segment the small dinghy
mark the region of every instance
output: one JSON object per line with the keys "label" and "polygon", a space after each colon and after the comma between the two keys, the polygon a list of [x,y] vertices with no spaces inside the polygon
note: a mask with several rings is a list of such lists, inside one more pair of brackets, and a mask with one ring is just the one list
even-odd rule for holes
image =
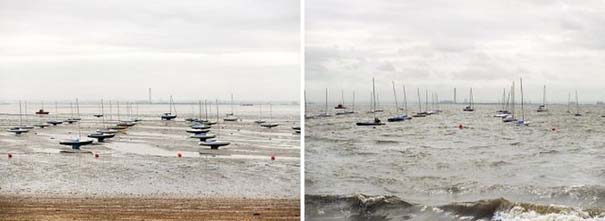
{"label": "small dinghy", "polygon": [[210,129],[211,127],[211,126],[203,124],[195,124],[190,127],[193,129]]}
{"label": "small dinghy", "polygon": [[46,122],[49,124],[55,126],[59,124],[60,124],[64,123],[62,121],[54,120],[50,120]]}
{"label": "small dinghy", "polygon": [[88,134],[88,137],[91,138],[97,139],[98,142],[104,142],[104,138],[105,139],[113,138],[115,135],[115,133],[109,133],[95,132],[97,133]]}
{"label": "small dinghy", "polygon": [[217,149],[222,146],[225,146],[230,144],[230,142],[214,140],[207,140],[203,142],[199,142],[199,145],[204,146],[208,146],[212,149]]}
{"label": "small dinghy", "polygon": [[238,121],[239,118],[232,115],[229,116],[225,118],[224,117],[224,121],[229,121],[231,122]]}
{"label": "small dinghy", "polygon": [[216,136],[212,134],[204,133],[200,133],[192,135],[189,137],[192,138],[200,139],[201,142],[202,140],[202,142],[207,140],[208,139],[215,138]]}
{"label": "small dinghy", "polygon": [[258,124],[262,124],[267,122],[264,120],[255,120],[254,123]]}
{"label": "small dinghy", "polygon": [[295,133],[300,134],[301,132],[301,127],[300,126],[296,126],[291,128],[293,129]]}
{"label": "small dinghy", "polygon": [[516,123],[516,125],[521,126],[529,126],[530,122],[529,121],[521,120],[517,120]]}
{"label": "small dinghy", "polygon": [[279,126],[279,124],[275,123],[264,123],[260,125],[261,127],[270,128],[271,128]]}
{"label": "small dinghy", "polygon": [[426,117],[427,115],[427,113],[425,112],[419,112],[415,114],[414,113],[413,117]]}
{"label": "small dinghy", "polygon": [[131,127],[137,124],[133,121],[121,121],[116,125],[119,126],[127,127]]}
{"label": "small dinghy", "polygon": [[195,134],[206,133],[210,131],[207,129],[195,129],[191,128],[193,129],[187,129],[186,131],[187,133],[191,133]]}
{"label": "small dinghy", "polygon": [[50,126],[50,124],[42,122],[42,123],[35,124],[34,126],[37,127],[44,128]]}
{"label": "small dinghy", "polygon": [[40,115],[47,115],[50,113],[47,111],[43,111],[45,110],[41,109],[36,112],[35,113],[35,114]]}
{"label": "small dinghy", "polygon": [[123,130],[128,128],[124,126],[115,125],[117,126],[111,126],[107,127],[107,129],[116,130]]}
{"label": "small dinghy", "polygon": [[92,144],[93,142],[93,140],[91,139],[87,139],[75,138],[73,139],[69,139],[61,141],[60,142],[59,144],[64,145],[71,146],[72,148],[72,150],[80,150],[80,147],[86,145]]}
{"label": "small dinghy", "polygon": [[115,134],[119,131],[117,130],[107,128],[103,129],[99,129],[95,131],[98,133],[111,134]]}
{"label": "small dinghy", "polygon": [[382,122],[377,118],[376,117],[374,121],[362,122],[357,122],[356,125],[359,126],[377,126],[384,125],[386,124]]}
{"label": "small dinghy", "polygon": [[517,119],[515,119],[513,115],[508,115],[504,117],[503,118],[502,120],[504,123],[513,122],[517,121]]}
{"label": "small dinghy", "polygon": [[105,116],[102,114],[95,114],[92,116],[99,118]]}
{"label": "small dinghy", "polygon": [[391,117],[386,120],[389,122],[396,122],[403,121],[407,120],[407,116],[403,115],[399,115],[397,116]]}
{"label": "small dinghy", "polygon": [[208,125],[214,125],[218,123],[215,121],[206,121],[205,124]]}
{"label": "small dinghy", "polygon": [[166,113],[164,113],[161,117],[162,120],[171,120],[176,118],[177,116],[176,114]]}
{"label": "small dinghy", "polygon": [[18,135],[20,134],[29,132],[29,130],[24,128],[16,127],[12,128],[6,130],[9,132],[14,133]]}
{"label": "small dinghy", "polygon": [[67,122],[65,123],[72,124],[79,121],[79,120],[72,118],[70,118],[64,121]]}
{"label": "small dinghy", "polygon": [[475,111],[473,110],[475,109],[470,106],[466,106],[463,110],[464,111],[471,112]]}

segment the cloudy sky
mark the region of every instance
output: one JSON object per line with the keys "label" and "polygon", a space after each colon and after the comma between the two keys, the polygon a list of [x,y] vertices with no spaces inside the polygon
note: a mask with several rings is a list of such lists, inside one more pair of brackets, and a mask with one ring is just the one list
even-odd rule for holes
{"label": "cloudy sky", "polygon": [[0,100],[40,100],[71,99],[78,96],[81,100],[103,98],[128,100],[139,99],[146,100],[148,88],[152,88],[154,98],[166,100],[171,93],[178,100],[208,98],[228,99],[231,92],[237,99],[252,101],[293,101],[299,99],[300,77],[300,27],[299,2],[295,0],[267,0],[259,1],[237,0],[188,0],[170,1],[148,0],[114,0],[92,1],[70,0],[45,1],[29,0],[18,1],[0,0]]}
{"label": "cloudy sky", "polygon": [[417,87],[436,91],[442,99],[452,99],[453,88],[458,87],[458,102],[468,95],[468,87],[474,87],[475,101],[495,101],[500,97],[504,87],[509,87],[512,81],[523,77],[526,100],[541,102],[543,84],[547,85],[547,98],[554,102],[567,102],[569,92],[578,89],[581,102],[592,102],[605,99],[605,1],[599,0],[574,1],[526,0],[496,0],[492,1],[476,0],[453,1],[441,0],[415,0],[407,1],[385,0],[306,0],[306,88],[308,101],[323,101],[324,88],[330,88],[331,99],[335,102],[340,99],[340,92],[343,88],[349,98],[353,90],[357,91],[358,100],[368,100],[371,89],[371,78],[375,76],[382,101],[392,100],[391,80],[406,85],[414,96]]}

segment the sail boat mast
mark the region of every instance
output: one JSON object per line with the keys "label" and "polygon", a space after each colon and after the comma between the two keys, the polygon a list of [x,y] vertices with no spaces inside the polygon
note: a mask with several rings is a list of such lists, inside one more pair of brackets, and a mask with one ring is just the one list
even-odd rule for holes
{"label": "sail boat mast", "polygon": [[401,111],[399,109],[397,96],[396,92],[395,85],[394,81],[392,81],[392,84],[394,95],[396,107],[396,112],[397,112]]}
{"label": "sail boat mast", "polygon": [[404,98],[404,105],[405,111],[406,117],[408,113],[407,98],[406,92],[405,85],[402,85],[402,87]]}
{"label": "sail boat mast", "polygon": [[376,118],[376,102],[375,85],[375,80],[373,77],[372,81],[373,85],[372,83],[372,88],[373,102],[372,107],[373,105],[373,112],[372,110],[374,118]]}

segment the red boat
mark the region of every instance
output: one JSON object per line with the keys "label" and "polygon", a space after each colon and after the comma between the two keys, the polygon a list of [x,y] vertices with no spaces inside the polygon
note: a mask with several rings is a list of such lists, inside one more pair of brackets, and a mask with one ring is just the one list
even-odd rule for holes
{"label": "red boat", "polygon": [[44,111],[43,109],[38,110],[40,111],[35,112],[35,114],[44,115],[46,115],[50,113],[48,111]]}

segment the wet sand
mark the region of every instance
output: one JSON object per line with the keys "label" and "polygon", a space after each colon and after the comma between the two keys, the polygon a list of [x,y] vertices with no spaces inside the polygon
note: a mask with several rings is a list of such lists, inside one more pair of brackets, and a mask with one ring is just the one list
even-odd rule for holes
{"label": "wet sand", "polygon": [[2,196],[0,200],[0,220],[299,220],[299,201],[292,199],[241,199],[219,198],[187,199],[145,198],[65,198]]}
{"label": "wet sand", "polygon": [[[298,219],[299,213],[300,136],[290,128],[298,124],[298,106],[285,106],[274,109],[274,120],[282,125],[271,129],[261,127],[254,123],[257,107],[239,107],[238,114],[244,121],[234,122],[222,122],[212,126],[211,133],[221,140],[230,141],[231,145],[215,150],[198,145],[199,140],[189,138],[190,134],[185,132],[191,124],[182,119],[191,115],[183,114],[175,121],[159,121],[159,106],[141,107],[142,122],[121,132],[107,142],[83,146],[82,149],[98,154],[98,159],[92,154],[64,154],[59,152],[68,148],[59,144],[59,140],[77,136],[78,124],[65,124],[41,129],[37,128],[25,134],[19,135],[8,133],[5,129],[18,124],[19,118],[14,112],[14,105],[0,106],[0,211],[0,220],[115,220],[199,220],[203,218],[215,220]],[[103,126],[101,119],[92,116],[97,110],[95,104],[81,109],[82,119],[80,126],[83,136]],[[62,119],[69,117],[69,109],[59,108],[61,114],[46,116],[24,116],[24,124],[29,125],[55,118]],[[112,115],[115,124],[117,115]],[[121,119],[128,118],[122,114]]]}

